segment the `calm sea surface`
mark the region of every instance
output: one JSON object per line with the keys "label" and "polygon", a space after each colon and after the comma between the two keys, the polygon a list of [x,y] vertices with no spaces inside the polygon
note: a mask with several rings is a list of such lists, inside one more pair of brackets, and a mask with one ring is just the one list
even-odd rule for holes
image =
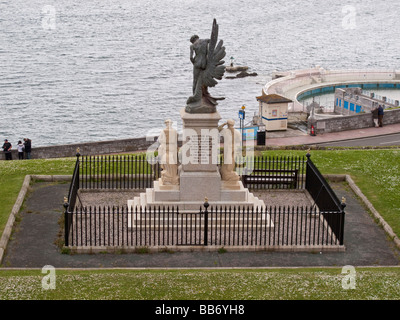
{"label": "calm sea surface", "polygon": [[213,17],[220,25],[219,38],[224,40],[227,65],[233,56],[235,63],[249,66],[251,72],[257,72],[258,76],[239,79],[222,79],[216,87],[210,89],[211,95],[227,97],[217,107],[224,120],[231,118],[236,120],[239,107],[246,105],[247,116],[253,115],[259,109],[256,99],[273,71],[307,68],[318,65],[328,69],[400,69],[400,7],[397,0],[326,1],[206,0],[199,1],[189,0],[84,0],[45,0],[0,0],[0,107],[2,115],[0,123],[0,139],[7,138],[15,145],[20,138],[31,137],[34,146],[38,146],[139,137],[158,132],[164,125],[164,120],[169,118],[181,125],[179,113],[191,91],[192,66],[189,60],[189,39],[194,33],[205,39],[210,36]]}

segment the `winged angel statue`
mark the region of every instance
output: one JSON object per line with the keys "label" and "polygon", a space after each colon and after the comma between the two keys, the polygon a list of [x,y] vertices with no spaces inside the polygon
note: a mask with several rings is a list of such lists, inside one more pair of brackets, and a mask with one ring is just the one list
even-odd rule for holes
{"label": "winged angel statue", "polygon": [[193,95],[189,97],[187,101],[186,112],[191,113],[212,113],[216,111],[217,100],[223,100],[223,97],[219,98],[212,97],[208,91],[208,87],[213,87],[218,83],[215,79],[221,80],[225,71],[224,61],[222,59],[226,56],[225,48],[221,39],[217,45],[218,33],[218,24],[214,18],[212,29],[211,38],[209,39],[201,39],[196,35],[192,36],[190,40],[192,44],[190,47],[190,59],[193,65]]}

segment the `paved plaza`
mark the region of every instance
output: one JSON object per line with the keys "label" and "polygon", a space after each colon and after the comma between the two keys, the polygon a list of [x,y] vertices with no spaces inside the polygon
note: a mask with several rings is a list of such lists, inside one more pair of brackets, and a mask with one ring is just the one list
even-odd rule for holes
{"label": "paved plaza", "polygon": [[[60,236],[60,219],[63,213],[62,201],[68,192],[69,183],[56,183],[40,182],[34,184],[21,213],[21,220],[16,226],[7,248],[2,267],[17,267],[40,268],[47,264],[58,268],[123,268],[127,267],[140,268],[209,268],[283,267],[342,266],[346,265],[361,266],[388,266],[399,265],[400,259],[400,252],[388,238],[382,228],[378,226],[349,188],[343,183],[332,183],[331,185],[338,197],[346,197],[347,201],[344,237],[344,244],[347,249],[343,252],[234,252],[179,252],[112,254],[108,253],[94,254],[62,254],[55,243]],[[273,202],[287,201],[287,193],[281,192],[273,195]],[[298,193],[296,201],[309,201]]]}

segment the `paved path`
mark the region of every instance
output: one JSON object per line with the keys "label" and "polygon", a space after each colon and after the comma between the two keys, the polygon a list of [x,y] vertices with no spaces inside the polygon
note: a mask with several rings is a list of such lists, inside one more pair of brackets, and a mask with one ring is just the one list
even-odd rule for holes
{"label": "paved path", "polygon": [[[387,135],[391,134],[400,133],[400,123],[397,124],[388,125],[378,128],[373,127],[360,129],[350,130],[332,133],[327,133],[320,135],[313,136],[309,135],[291,136],[285,137],[284,132],[281,137],[268,138],[268,131],[267,133],[266,146],[279,146],[302,145],[308,145],[321,144],[331,142],[341,141],[355,139],[371,137],[375,137],[381,135]],[[341,145],[340,143],[337,145]]]}
{"label": "paved path", "polygon": [[380,135],[376,136],[368,137],[339,141],[335,141],[318,144],[321,146],[376,146],[385,147],[396,146],[400,145],[400,133],[394,133],[392,134]]}
{"label": "paved path", "polygon": [[387,238],[383,230],[377,226],[350,190],[343,184],[337,183],[332,185],[339,198],[345,196],[347,200],[345,230],[345,252],[323,253],[241,252],[229,252],[225,253],[207,252],[136,254],[77,254],[73,255],[61,254],[55,243],[60,231],[58,222],[62,214],[62,205],[63,197],[67,194],[69,185],[65,184],[36,183],[33,187],[33,191],[28,198],[24,209],[21,213],[21,220],[9,243],[2,267],[35,267],[40,268],[47,264],[56,267],[80,268],[95,267],[138,267],[142,268],[153,267],[227,267],[295,267],[318,266],[342,266],[346,265],[361,266],[373,265],[378,266],[400,265],[399,250]]}

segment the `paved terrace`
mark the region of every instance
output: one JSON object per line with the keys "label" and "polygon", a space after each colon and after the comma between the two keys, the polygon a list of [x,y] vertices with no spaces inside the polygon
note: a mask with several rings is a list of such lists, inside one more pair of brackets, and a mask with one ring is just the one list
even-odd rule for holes
{"label": "paved terrace", "polygon": [[[342,252],[253,252],[228,252],[224,253],[212,252],[166,252],[143,254],[134,253],[124,254],[61,254],[56,244],[57,240],[60,236],[60,228],[59,221],[63,214],[62,199],[68,192],[69,184],[49,182],[37,182],[32,185],[32,190],[26,200],[26,204],[21,212],[21,221],[15,229],[6,251],[1,268],[17,267],[40,268],[48,264],[57,267],[83,268],[92,267],[137,267],[142,268],[179,267],[200,268],[221,267],[225,268],[238,267],[297,267],[320,266],[341,266],[345,265],[364,266],[369,265],[380,266],[399,265],[399,249],[388,238],[383,229],[376,224],[363,205],[347,186],[341,182],[330,185],[338,196],[345,196],[347,200],[345,230],[345,242],[346,250]],[[287,201],[286,193],[275,194],[274,202],[278,204],[278,198],[282,197],[281,201]]]}

